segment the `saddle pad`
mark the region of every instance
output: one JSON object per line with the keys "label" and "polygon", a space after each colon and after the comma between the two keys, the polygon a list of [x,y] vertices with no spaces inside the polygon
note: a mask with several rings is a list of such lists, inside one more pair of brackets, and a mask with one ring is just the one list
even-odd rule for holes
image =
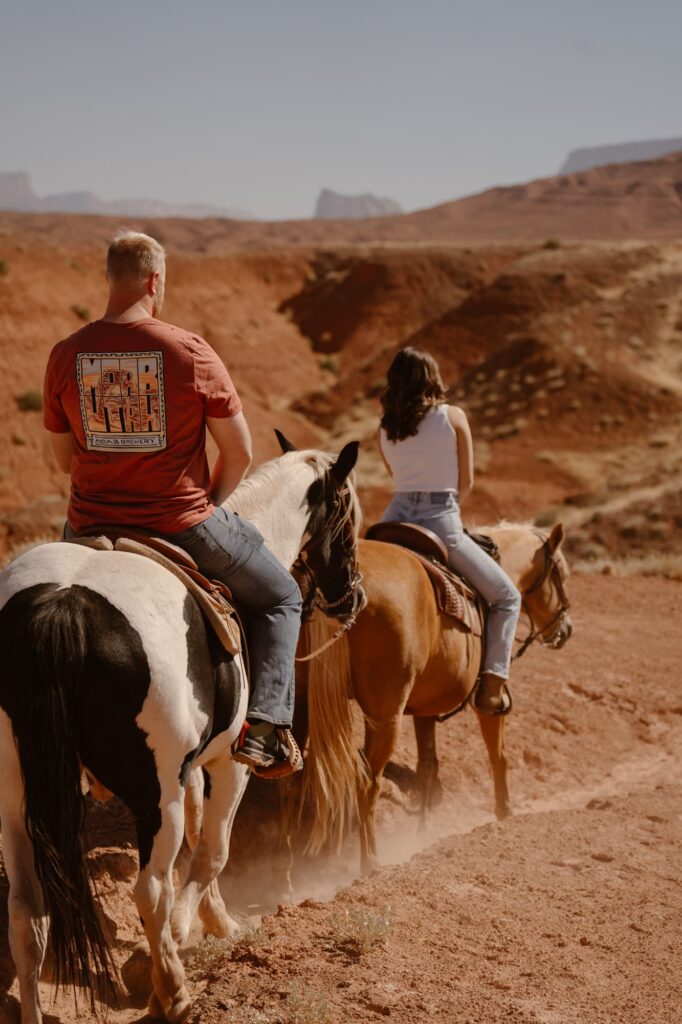
{"label": "saddle pad", "polygon": [[463,580],[446,567],[419,553],[412,551],[413,555],[418,558],[426,572],[432,585],[438,606],[442,613],[456,620],[469,632],[478,637],[482,636],[481,598]]}
{"label": "saddle pad", "polygon": [[[228,653],[235,655],[242,650],[241,633],[236,611],[230,600],[231,596],[227,587],[218,581],[208,580],[191,565],[189,557],[178,549],[178,554],[184,556],[180,565],[159,550],[139,541],[118,533],[111,537],[104,534],[100,536],[86,536],[71,538],[65,542],[79,544],[99,550],[118,550],[148,558],[160,565],[180,580],[197,603],[219,641]],[[165,545],[165,549],[175,557],[174,545]]]}

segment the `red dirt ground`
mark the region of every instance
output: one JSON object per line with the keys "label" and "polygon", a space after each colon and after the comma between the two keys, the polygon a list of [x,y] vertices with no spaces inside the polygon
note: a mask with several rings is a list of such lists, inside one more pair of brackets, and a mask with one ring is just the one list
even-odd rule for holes
{"label": "red dirt ground", "polygon": [[[532,650],[514,672],[515,710],[507,728],[515,816],[502,824],[491,820],[491,789],[482,744],[471,714],[440,728],[440,755],[444,797],[427,836],[417,836],[412,797],[388,781],[380,805],[381,849],[386,866],[367,880],[353,881],[359,863],[354,839],[340,863],[298,862],[295,881],[300,905],[264,917],[261,929],[234,944],[205,949],[192,981],[195,998],[191,1024],[341,1024],[389,1018],[401,1024],[415,1021],[537,1024],[667,1024],[677,1018],[682,992],[678,971],[682,872],[682,772],[679,761],[682,719],[679,667],[682,657],[682,634],[671,627],[682,611],[682,586],[675,581],[578,574],[571,581],[575,634],[563,652]],[[98,808],[92,820],[93,858],[108,917],[116,922],[119,959],[125,959],[141,934],[129,894],[134,868],[128,821],[119,807]],[[252,832],[253,809],[237,824],[235,868],[224,880],[229,906],[246,925],[276,910],[267,858],[256,859],[267,843],[267,830]],[[50,1024],[91,1020],[62,998],[51,1010]],[[396,760],[406,768],[414,767],[414,748],[407,720]],[[110,1011],[112,1024],[146,1021],[140,1005]],[[17,1020],[13,987],[0,1015],[3,1024]],[[0,962],[5,985],[12,975],[6,948]]]}

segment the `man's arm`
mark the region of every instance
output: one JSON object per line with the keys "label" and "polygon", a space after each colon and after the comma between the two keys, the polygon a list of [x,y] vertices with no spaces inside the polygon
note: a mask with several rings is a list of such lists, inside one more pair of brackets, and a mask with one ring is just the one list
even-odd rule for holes
{"label": "man's arm", "polygon": [[48,430],[50,439],[52,450],[60,470],[69,476],[71,472],[71,464],[74,445],[71,431],[62,432],[56,433]]}
{"label": "man's arm", "polygon": [[239,485],[251,463],[252,455],[252,446],[250,432],[244,415],[240,412],[233,416],[226,418],[207,417],[206,421],[207,427],[218,448],[218,458],[214,467],[211,480],[211,497],[216,504],[222,504]]}

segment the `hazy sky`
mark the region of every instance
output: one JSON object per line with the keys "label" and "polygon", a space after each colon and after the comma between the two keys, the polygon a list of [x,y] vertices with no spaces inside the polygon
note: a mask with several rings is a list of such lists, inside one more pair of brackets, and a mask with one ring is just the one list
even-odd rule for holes
{"label": "hazy sky", "polygon": [[682,135],[682,2],[669,0],[336,0],[0,0],[0,170],[28,170],[39,194],[89,188],[105,198],[139,197],[208,202],[245,209],[263,217],[309,216],[321,186],[348,193],[367,191],[395,198],[407,209],[423,207],[488,187],[556,173],[569,149],[587,145]]}

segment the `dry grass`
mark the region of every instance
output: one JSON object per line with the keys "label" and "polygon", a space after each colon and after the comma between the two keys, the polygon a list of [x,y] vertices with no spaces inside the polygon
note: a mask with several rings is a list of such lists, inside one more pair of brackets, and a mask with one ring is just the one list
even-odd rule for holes
{"label": "dry grass", "polygon": [[199,944],[194,953],[186,962],[186,968],[189,976],[194,979],[206,978],[215,973],[220,966],[229,958],[233,944],[229,940],[207,935]]}
{"label": "dry grass", "polygon": [[392,926],[392,911],[389,905],[376,910],[360,904],[354,904],[337,912],[330,918],[331,934],[330,938],[334,949],[358,957],[368,953],[375,945],[385,942]]}
{"label": "dry grass", "polygon": [[287,1002],[288,1017],[290,1024],[326,1024],[329,1018],[329,1013],[327,1001],[324,995],[311,987],[293,982],[290,987]]}

